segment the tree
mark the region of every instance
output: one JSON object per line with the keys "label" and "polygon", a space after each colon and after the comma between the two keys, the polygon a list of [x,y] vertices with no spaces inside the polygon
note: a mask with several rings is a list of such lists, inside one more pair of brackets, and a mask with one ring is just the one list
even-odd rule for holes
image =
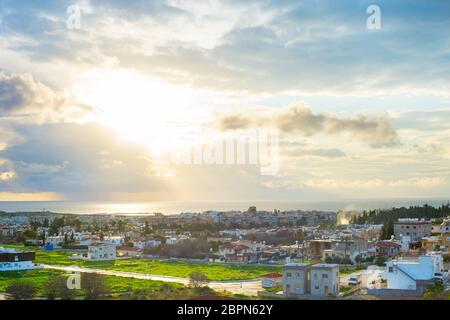
{"label": "tree", "polygon": [[58,298],[62,300],[69,300],[73,299],[75,295],[75,291],[68,288],[67,283],[67,277],[62,275],[50,278],[46,283],[45,290],[45,295],[48,300],[54,300]]}
{"label": "tree", "polygon": [[384,265],[386,261],[387,260],[383,257],[380,256],[376,258],[375,263],[378,266],[384,266]]}
{"label": "tree", "polygon": [[144,234],[147,235],[151,233],[151,232],[148,221],[145,221]]}
{"label": "tree", "polygon": [[104,239],[104,235],[103,231],[100,231],[99,236],[100,240],[103,241]]}
{"label": "tree", "polygon": [[46,233],[44,230],[41,236],[42,242],[44,246],[46,243]]}
{"label": "tree", "polygon": [[194,288],[198,288],[208,284],[208,277],[204,274],[200,272],[193,272],[190,274],[189,281],[189,285]]}
{"label": "tree", "polygon": [[81,284],[82,288],[86,291],[86,299],[93,300],[98,299],[102,295],[107,294],[108,290],[106,282],[106,278],[102,275],[94,273],[83,273],[81,277]]}
{"label": "tree", "polygon": [[6,293],[10,295],[11,295],[14,300],[30,300],[34,297],[36,292],[36,288],[32,284],[28,283],[17,283],[10,286],[6,289]]}
{"label": "tree", "polygon": [[362,259],[360,255],[359,254],[355,257],[355,261],[357,264],[359,268],[361,265]]}
{"label": "tree", "polygon": [[392,235],[394,234],[394,228],[393,221],[394,220],[390,219],[388,221],[384,223],[382,228],[380,238],[383,240],[390,240]]}

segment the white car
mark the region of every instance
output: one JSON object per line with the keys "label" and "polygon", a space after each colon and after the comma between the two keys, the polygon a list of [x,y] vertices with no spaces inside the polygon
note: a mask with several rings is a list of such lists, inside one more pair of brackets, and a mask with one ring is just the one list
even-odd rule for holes
{"label": "white car", "polygon": [[443,283],[447,281],[448,277],[448,273],[446,272],[438,272],[434,274],[433,279],[439,282],[442,282]]}
{"label": "white car", "polygon": [[348,281],[348,285],[351,286],[355,286],[360,284],[360,281],[358,276],[352,276],[350,277],[349,277]]}

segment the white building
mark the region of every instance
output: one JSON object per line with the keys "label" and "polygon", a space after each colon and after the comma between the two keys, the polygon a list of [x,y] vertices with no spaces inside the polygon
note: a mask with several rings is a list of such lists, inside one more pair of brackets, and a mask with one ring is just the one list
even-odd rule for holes
{"label": "white building", "polygon": [[109,244],[111,244],[117,246],[123,246],[124,242],[125,242],[125,238],[121,236],[108,236],[104,238],[104,241]]}
{"label": "white building", "polygon": [[338,297],[339,295],[339,266],[336,264],[316,264],[311,267],[311,284],[310,286],[312,295],[327,297],[329,296]]}
{"label": "white building", "polygon": [[284,266],[282,276],[283,274],[282,281],[283,291],[285,295],[290,296],[295,296],[304,295],[310,293],[310,275],[309,270],[310,266],[306,264],[298,263],[289,263]]}
{"label": "white building", "polygon": [[116,246],[111,244],[103,243],[92,243],[92,244],[88,246],[88,249],[87,254],[79,255],[74,255],[73,254],[72,259],[77,259],[94,261],[105,260],[115,260],[117,256],[116,251]]}
{"label": "white building", "polygon": [[261,277],[261,283],[263,288],[274,288],[282,285],[283,274],[276,272],[273,273],[266,274],[262,276]]}
{"label": "white building", "polygon": [[310,295],[324,297],[338,297],[340,292],[339,281],[339,266],[336,264],[324,264],[326,263],[311,265],[296,263],[290,263],[285,265],[283,272],[282,285],[284,294],[291,297],[306,295]]}
{"label": "white building", "polygon": [[431,235],[432,231],[432,225],[430,221],[425,221],[424,219],[418,220],[420,219],[412,219],[406,218],[404,219],[398,219],[398,221],[394,222],[394,231],[395,239],[401,240],[402,235],[411,236],[411,239],[413,242],[420,241],[421,238],[426,237]]}
{"label": "white building", "polygon": [[161,246],[161,241],[156,239],[150,239],[146,241],[146,243],[145,247],[151,248],[158,247],[160,244]]}
{"label": "white building", "polygon": [[49,236],[45,238],[46,244],[48,244],[52,245],[56,247],[59,246],[64,243],[64,236],[60,235],[56,236]]}
{"label": "white building", "polygon": [[387,280],[387,289],[410,290],[423,291],[426,286],[433,285],[435,274],[443,271],[443,259],[441,255],[435,255],[431,254],[415,258],[404,258],[394,259],[386,263],[386,269],[382,276],[383,278]]}
{"label": "white building", "polygon": [[19,251],[15,249],[8,249],[0,247],[0,271],[12,271],[29,270],[43,268],[40,266],[36,266],[33,262],[35,258],[35,252]]}

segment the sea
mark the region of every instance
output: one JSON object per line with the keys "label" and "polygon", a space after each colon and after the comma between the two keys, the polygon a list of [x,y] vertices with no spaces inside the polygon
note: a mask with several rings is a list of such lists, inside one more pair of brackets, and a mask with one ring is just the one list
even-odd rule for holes
{"label": "sea", "polygon": [[243,211],[254,205],[258,210],[263,210],[272,211],[276,209],[280,210],[331,211],[336,212],[340,210],[357,211],[398,207],[420,206],[426,204],[436,207],[449,202],[450,198],[401,198],[397,199],[348,199],[316,201],[200,201],[172,201],[150,202],[110,202],[66,201],[43,201],[37,202],[29,201],[25,202],[17,201],[0,201],[0,212],[43,212],[48,211],[57,213],[74,214],[127,214],[131,215],[136,214],[142,215],[156,213],[161,213],[166,215],[183,213],[184,212],[227,211],[237,210]]}

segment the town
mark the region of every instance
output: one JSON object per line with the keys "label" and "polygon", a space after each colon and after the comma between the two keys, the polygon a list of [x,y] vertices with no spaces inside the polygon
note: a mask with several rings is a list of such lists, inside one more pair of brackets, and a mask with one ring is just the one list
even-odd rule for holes
{"label": "town", "polygon": [[[13,213],[0,213],[0,299],[186,299],[357,299],[448,299],[450,295],[447,269],[450,259],[450,205],[443,205],[438,208],[427,206],[355,212],[299,211],[260,211],[254,206],[245,211],[183,213],[174,215],[150,214],[121,215],[117,214],[76,215],[47,212]],[[78,275],[81,279],[79,288],[67,288],[68,279]]]}

